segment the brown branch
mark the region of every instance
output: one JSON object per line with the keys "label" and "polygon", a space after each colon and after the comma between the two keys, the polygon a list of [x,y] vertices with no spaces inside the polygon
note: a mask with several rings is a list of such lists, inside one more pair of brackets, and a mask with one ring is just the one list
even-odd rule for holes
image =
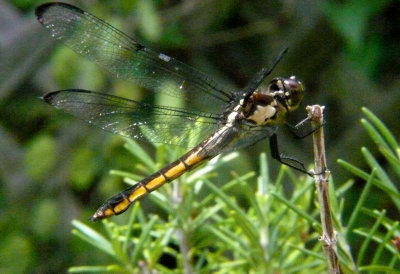
{"label": "brown branch", "polygon": [[315,167],[314,170],[315,174],[314,177],[318,196],[318,200],[320,208],[320,212],[322,229],[323,234],[320,238],[327,261],[328,265],[328,273],[333,274],[342,273],[336,252],[336,237],[332,221],[329,197],[329,177],[330,173],[327,168],[325,152],[323,125],[323,114],[324,106],[314,105],[312,106],[307,106],[306,110],[311,121],[312,128],[317,130],[313,134],[314,160]]}

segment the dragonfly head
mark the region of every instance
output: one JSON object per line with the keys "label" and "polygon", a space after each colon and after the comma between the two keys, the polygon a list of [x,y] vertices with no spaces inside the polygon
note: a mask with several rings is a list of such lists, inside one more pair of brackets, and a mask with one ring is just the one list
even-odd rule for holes
{"label": "dragonfly head", "polygon": [[274,78],[271,82],[268,88],[270,94],[275,94],[274,98],[275,97],[288,111],[293,111],[299,106],[303,98],[304,92],[304,87],[302,83],[298,80],[297,80],[295,76],[291,76],[290,78]]}
{"label": "dragonfly head", "polygon": [[240,105],[244,116],[246,120],[257,125],[269,125],[282,123],[284,120],[285,113],[295,110],[300,104],[303,98],[304,87],[301,82],[296,79],[294,75],[289,78],[283,78],[281,77],[273,79],[266,90],[258,89],[255,91],[246,99],[241,100]]}

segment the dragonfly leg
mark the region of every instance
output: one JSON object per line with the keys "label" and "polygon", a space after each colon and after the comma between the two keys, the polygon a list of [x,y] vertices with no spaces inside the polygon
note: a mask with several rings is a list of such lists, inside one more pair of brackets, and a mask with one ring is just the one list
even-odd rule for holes
{"label": "dragonfly leg", "polygon": [[312,177],[313,177],[314,174],[308,171],[307,170],[302,162],[292,157],[287,156],[283,156],[285,155],[279,153],[278,143],[276,134],[273,134],[270,138],[269,137],[271,153],[272,157],[281,163],[290,167],[296,170],[306,174]]}
{"label": "dragonfly leg", "polygon": [[285,123],[285,124],[296,139],[303,139],[307,137],[323,126],[324,125],[321,125],[304,133],[301,132],[301,128],[311,119],[308,117],[306,118],[295,125],[294,126],[286,122]]}

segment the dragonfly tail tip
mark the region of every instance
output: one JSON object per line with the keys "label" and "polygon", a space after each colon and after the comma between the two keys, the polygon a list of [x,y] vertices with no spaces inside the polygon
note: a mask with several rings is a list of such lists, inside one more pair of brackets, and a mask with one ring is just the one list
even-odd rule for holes
{"label": "dragonfly tail tip", "polygon": [[90,217],[87,219],[93,222],[96,222],[100,219],[96,216],[94,215]]}

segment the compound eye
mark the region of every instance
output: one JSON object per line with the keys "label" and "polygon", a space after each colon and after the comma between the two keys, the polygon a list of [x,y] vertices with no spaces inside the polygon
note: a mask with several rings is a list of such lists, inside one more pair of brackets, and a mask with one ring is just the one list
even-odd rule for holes
{"label": "compound eye", "polygon": [[286,90],[290,91],[294,91],[303,90],[303,86],[301,82],[292,77],[288,79],[285,79],[284,81],[284,85],[286,89]]}

